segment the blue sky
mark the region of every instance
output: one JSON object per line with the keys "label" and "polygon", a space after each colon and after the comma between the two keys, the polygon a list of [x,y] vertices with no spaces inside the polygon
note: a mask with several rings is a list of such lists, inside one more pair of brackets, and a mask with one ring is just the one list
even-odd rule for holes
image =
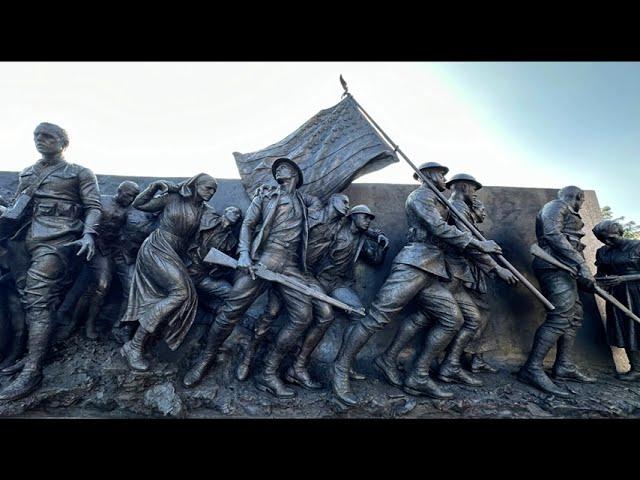
{"label": "blue sky", "polygon": [[[284,138],[315,113],[338,102],[342,91],[337,77],[342,73],[349,83],[350,91],[415,163],[434,160],[449,165],[452,173],[471,173],[486,185],[558,188],[570,184],[596,190],[601,205],[610,205],[615,213],[640,222],[640,207],[635,199],[640,149],[640,63],[442,63],[298,62],[293,63],[244,62],[198,63],[0,62],[0,156],[3,170],[20,170],[38,158],[32,142],[33,128],[41,121],[55,122],[67,129],[72,140],[66,158],[101,173],[164,176],[188,176],[204,171],[220,178],[238,178],[232,151],[253,152]],[[400,163],[361,178],[363,182],[413,183],[410,167]]]}

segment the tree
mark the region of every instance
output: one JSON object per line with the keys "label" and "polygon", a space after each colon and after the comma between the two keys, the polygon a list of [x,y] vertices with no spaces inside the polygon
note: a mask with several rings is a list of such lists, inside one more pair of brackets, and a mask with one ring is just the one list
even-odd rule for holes
{"label": "tree", "polygon": [[623,228],[623,237],[630,239],[636,239],[640,240],[640,226],[634,221],[625,221],[625,217],[623,216],[615,218],[613,213],[611,207],[607,206],[603,206],[601,209],[603,219],[609,219],[621,224]]}

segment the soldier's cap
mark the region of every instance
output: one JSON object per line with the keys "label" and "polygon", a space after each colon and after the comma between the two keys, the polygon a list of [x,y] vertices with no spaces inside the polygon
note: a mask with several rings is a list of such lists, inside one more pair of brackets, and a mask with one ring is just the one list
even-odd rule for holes
{"label": "soldier's cap", "polygon": [[348,215],[350,216],[351,215],[360,213],[365,214],[369,216],[374,220],[375,216],[371,211],[368,206],[361,204],[355,206],[351,208]]}
{"label": "soldier's cap", "polygon": [[272,165],[272,174],[275,180],[276,176],[276,170],[281,164],[285,163],[293,167],[297,173],[298,177],[297,188],[300,188],[303,184],[303,175],[302,171],[298,165],[294,161],[290,159],[285,157],[277,158]]}
{"label": "soldier's cap", "polygon": [[[442,165],[436,162],[425,162],[419,166],[419,170],[422,172],[423,170],[432,169],[438,169],[442,170],[445,175],[447,174],[449,170],[448,167]],[[413,177],[417,180],[419,179],[418,174],[414,173]]]}
{"label": "soldier's cap", "polygon": [[471,175],[463,173],[455,174],[451,179],[446,182],[446,188],[450,188],[452,184],[463,181],[468,182],[474,184],[476,190],[480,190],[482,188],[482,184],[479,182]]}

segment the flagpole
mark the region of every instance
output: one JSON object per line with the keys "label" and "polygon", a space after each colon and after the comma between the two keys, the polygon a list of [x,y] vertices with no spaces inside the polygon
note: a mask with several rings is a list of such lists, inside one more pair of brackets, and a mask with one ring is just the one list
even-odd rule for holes
{"label": "flagpole", "polygon": [[[340,81],[344,91],[343,96],[349,96],[353,101],[361,112],[374,127],[383,137],[388,144],[405,160],[427,186],[435,193],[437,197],[449,210],[478,240],[485,241],[487,240],[477,228],[453,206],[449,200],[438,190],[429,178],[425,176],[399,147],[381,128],[348,91],[346,82],[340,74]],[[506,268],[511,271],[526,288],[531,291],[536,298],[550,311],[555,309],[554,305],[540,292],[501,254],[496,254],[498,261]]]}

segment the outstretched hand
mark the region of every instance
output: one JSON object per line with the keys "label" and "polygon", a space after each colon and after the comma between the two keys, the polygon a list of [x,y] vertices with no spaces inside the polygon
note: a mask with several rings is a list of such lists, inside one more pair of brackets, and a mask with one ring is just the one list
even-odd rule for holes
{"label": "outstretched hand", "polygon": [[505,268],[498,266],[496,269],[496,273],[500,279],[501,278],[504,281],[510,285],[514,285],[518,283],[518,279],[511,271],[506,268]]}
{"label": "outstretched hand", "polygon": [[85,234],[79,239],[75,241],[65,244],[65,247],[80,247],[76,255],[79,256],[86,254],[86,260],[89,261],[92,259],[95,253],[95,243],[93,238],[91,234]]}

